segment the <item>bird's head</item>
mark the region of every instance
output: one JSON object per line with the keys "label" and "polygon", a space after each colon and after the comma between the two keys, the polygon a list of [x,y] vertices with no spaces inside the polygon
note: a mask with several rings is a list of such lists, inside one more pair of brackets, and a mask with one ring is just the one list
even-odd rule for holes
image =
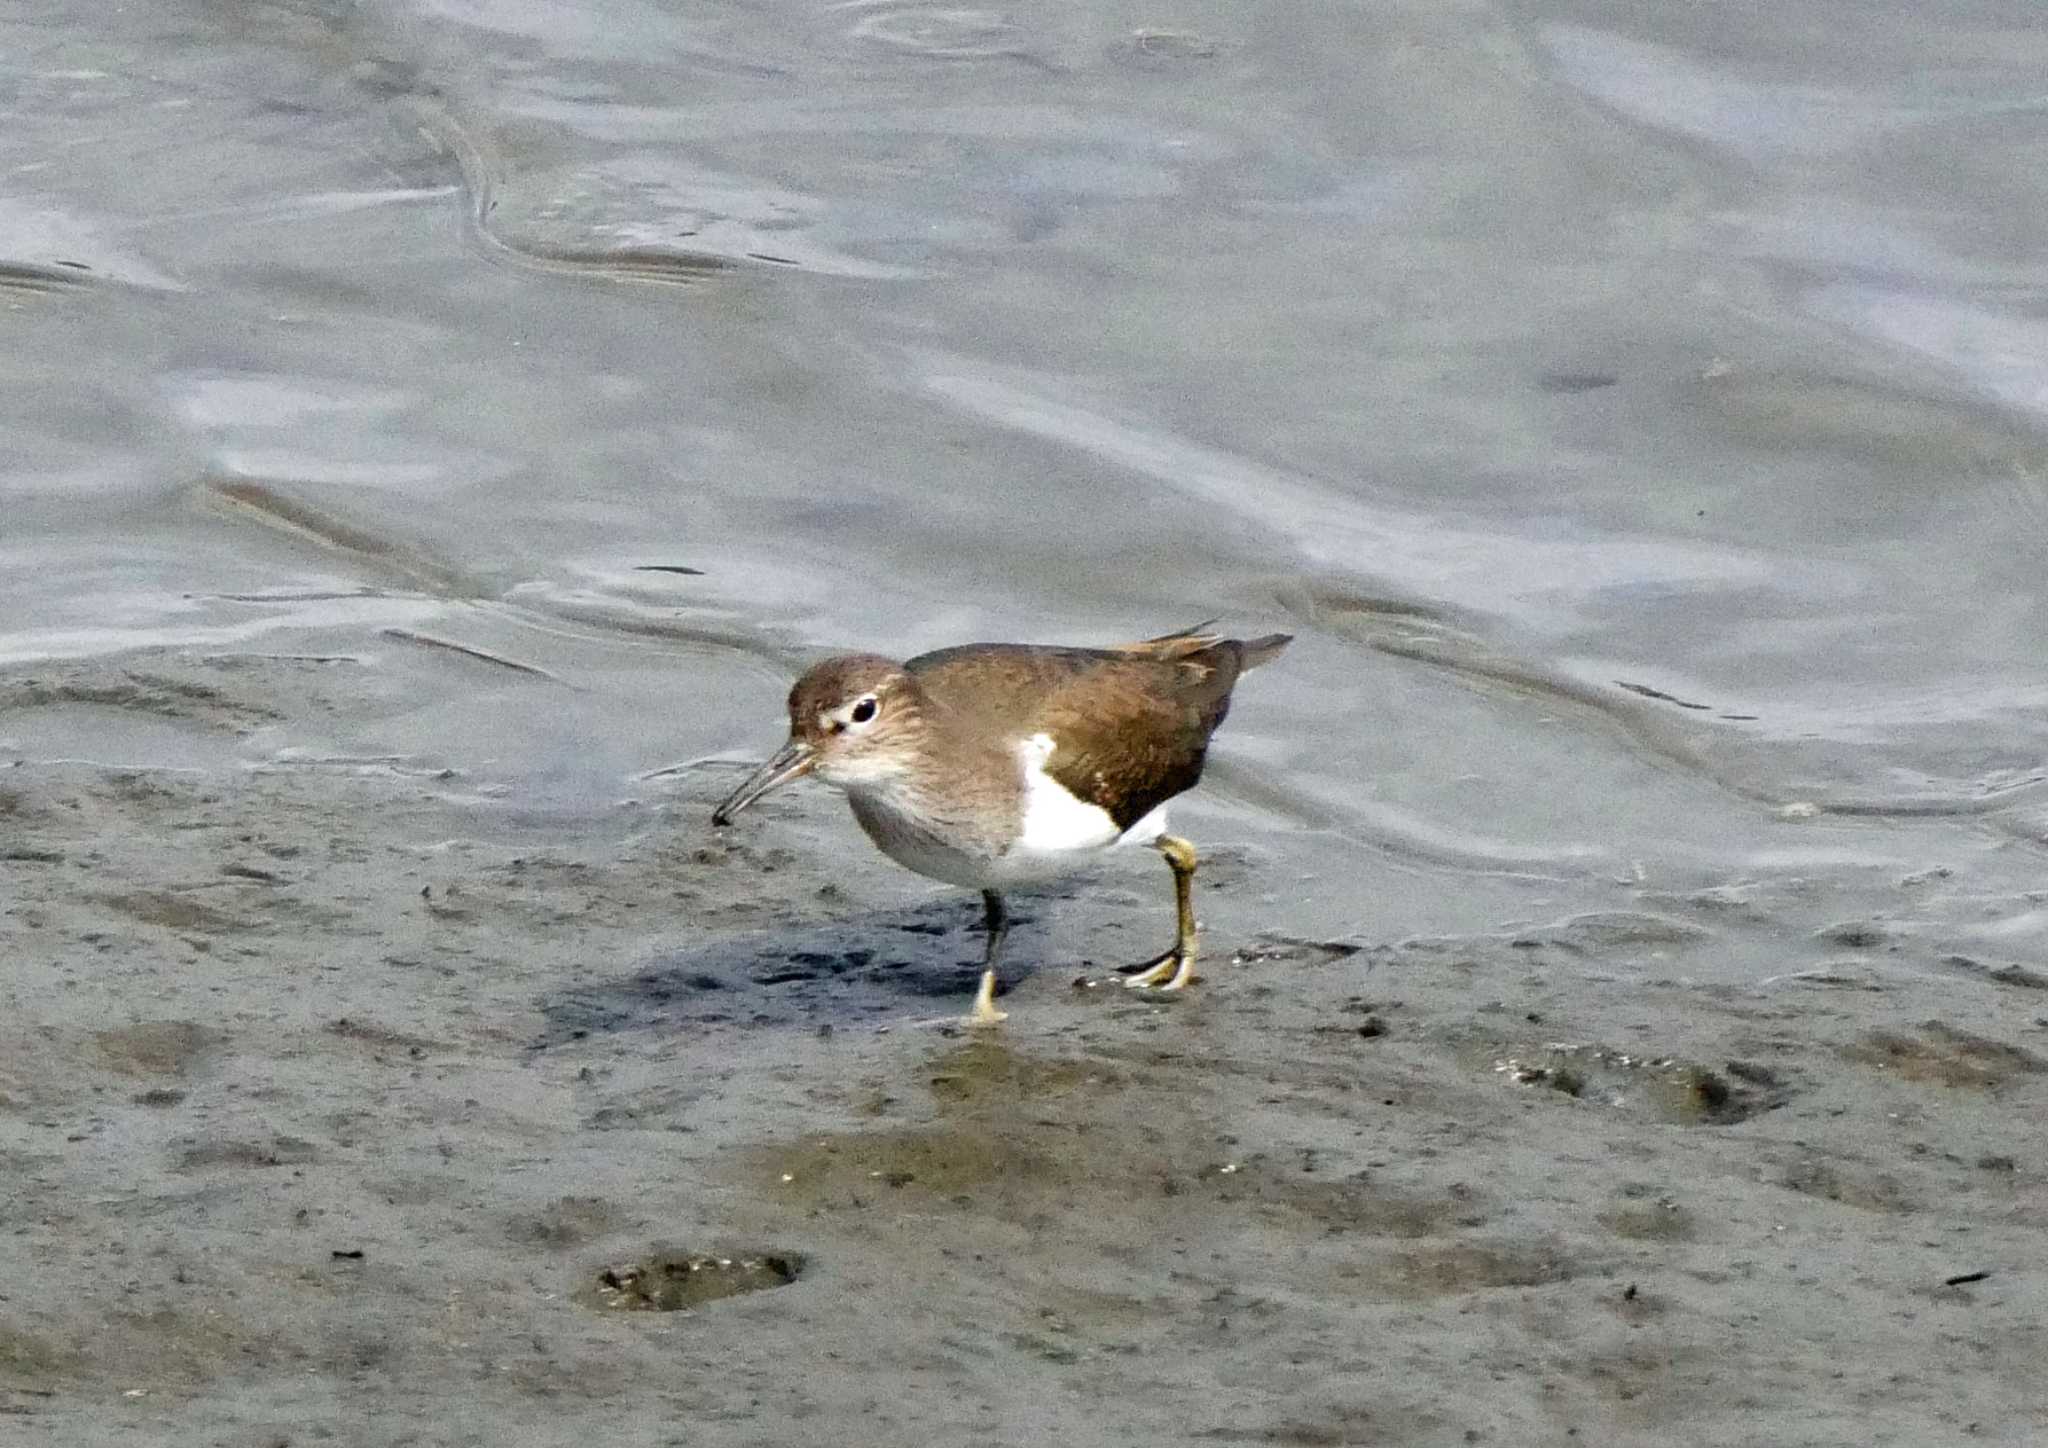
{"label": "bird's head", "polygon": [[917,683],[898,663],[879,656],[860,654],[830,658],[812,667],[792,686],[788,699],[790,734],[783,748],[751,774],[714,812],[713,823],[721,825],[771,790],[811,772],[840,789],[884,785],[908,771],[923,727]]}

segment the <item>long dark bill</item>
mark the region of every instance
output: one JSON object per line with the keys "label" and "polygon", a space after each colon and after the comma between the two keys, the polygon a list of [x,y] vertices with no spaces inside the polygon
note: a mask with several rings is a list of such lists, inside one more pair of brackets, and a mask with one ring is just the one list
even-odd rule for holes
{"label": "long dark bill", "polygon": [[754,771],[712,814],[712,824],[719,826],[730,824],[732,817],[772,790],[809,772],[816,762],[816,754],[809,744],[793,737],[771,758]]}

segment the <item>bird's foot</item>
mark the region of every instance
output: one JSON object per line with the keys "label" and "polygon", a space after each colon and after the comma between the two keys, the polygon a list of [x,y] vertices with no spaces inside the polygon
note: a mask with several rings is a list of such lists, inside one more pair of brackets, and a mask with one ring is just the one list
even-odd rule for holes
{"label": "bird's foot", "polygon": [[984,972],[973,1007],[964,1024],[970,1028],[982,1029],[995,1027],[1007,1018],[1007,1013],[994,1008],[995,971],[989,970]]}
{"label": "bird's foot", "polygon": [[1177,946],[1152,959],[1124,969],[1126,987],[1137,989],[1155,988],[1163,992],[1178,992],[1196,979],[1194,949]]}
{"label": "bird's foot", "polygon": [[962,1029],[981,1030],[996,1027],[1008,1018],[1008,1013],[997,1009],[994,1004],[995,977],[992,970],[984,973],[971,1010],[966,1016],[954,1015],[919,1019],[906,1023],[910,1029],[935,1029],[945,1034],[953,1034]]}

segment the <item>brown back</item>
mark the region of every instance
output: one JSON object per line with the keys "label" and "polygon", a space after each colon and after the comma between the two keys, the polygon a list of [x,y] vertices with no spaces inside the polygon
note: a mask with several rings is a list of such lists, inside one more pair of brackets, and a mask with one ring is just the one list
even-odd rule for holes
{"label": "brown back", "polygon": [[954,706],[956,729],[967,717],[977,721],[989,748],[1007,748],[1014,739],[1047,731],[1060,741],[1046,771],[1075,797],[1103,808],[1123,830],[1200,779],[1209,738],[1227,715],[1231,691],[1242,672],[1275,656],[1291,640],[1284,634],[1243,642],[1191,630],[1118,648],[1094,649],[1020,645],[972,645],[921,655],[904,665],[926,691]]}

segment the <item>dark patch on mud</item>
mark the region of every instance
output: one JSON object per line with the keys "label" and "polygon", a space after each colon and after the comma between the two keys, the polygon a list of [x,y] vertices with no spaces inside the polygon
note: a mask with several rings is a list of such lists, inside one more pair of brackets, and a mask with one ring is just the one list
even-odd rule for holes
{"label": "dark patch on mud", "polygon": [[149,1021],[95,1032],[91,1038],[103,1065],[123,1075],[184,1077],[193,1074],[207,1064],[226,1037],[214,1029],[189,1021]]}
{"label": "dark patch on mud", "polygon": [[[542,1049],[586,1037],[636,1029],[672,1031],[714,1023],[759,1027],[897,1017],[920,1002],[956,1002],[963,1015],[972,996],[982,952],[980,905],[964,897],[940,899],[907,911],[868,912],[821,925],[807,922],[669,955],[651,968],[611,982],[572,987],[542,1000],[540,1010],[548,1025],[536,1045]],[[1002,974],[1010,985],[1034,969],[1029,916],[1015,916]]]}
{"label": "dark patch on mud", "polygon": [[1794,1163],[1778,1178],[1778,1184],[1799,1194],[1872,1212],[1901,1213],[1913,1210],[1914,1203],[1904,1186],[1893,1176],[1844,1161],[1805,1158]]}
{"label": "dark patch on mud", "polygon": [[1192,1101],[1182,1129],[1163,1131],[1137,1108],[1158,1086],[1144,1069],[1108,1065],[1099,1058],[1039,1056],[997,1039],[975,1039],[935,1056],[926,1077],[939,1121],[808,1136],[752,1149],[732,1164],[742,1182],[772,1202],[806,1213],[880,1210],[959,1211],[1031,1224],[1079,1209],[1158,1216],[1171,1223],[1196,1217],[1311,1224],[1319,1231],[1397,1238],[1424,1238],[1481,1220],[1469,1193],[1436,1194],[1382,1186],[1362,1171],[1344,1171],[1310,1154],[1246,1151],[1200,1127],[1200,1108]]}
{"label": "dark patch on mud", "polygon": [[307,1164],[315,1160],[317,1153],[312,1143],[294,1137],[279,1135],[266,1140],[222,1140],[195,1142],[186,1146],[177,1157],[180,1169],[192,1170],[223,1166],[236,1167],[269,1168]]}
{"label": "dark patch on mud", "polygon": [[1128,1075],[1095,1058],[1048,1058],[1017,1052],[995,1041],[970,1040],[935,1059],[925,1083],[942,1111],[1008,1110],[1021,1102],[1067,1096],[1084,1090],[1098,1095],[1127,1084]]}
{"label": "dark patch on mud", "polygon": [[2048,1061],[2022,1048],[1953,1027],[1939,1020],[1928,1020],[1919,1027],[1917,1035],[1886,1030],[1873,1030],[1856,1042],[1840,1048],[1844,1059],[1878,1067],[1903,1079],[1949,1087],[1987,1089],[2000,1086],[2020,1076],[2048,1071]]}
{"label": "dark patch on mud", "polygon": [[612,1234],[624,1226],[623,1214],[616,1205],[602,1198],[582,1196],[564,1196],[537,1211],[516,1215],[507,1223],[507,1237],[514,1242],[554,1250],[572,1249]]}
{"label": "dark patch on mud", "polygon": [[1627,1240],[1645,1242],[1678,1242],[1692,1240],[1697,1234],[1697,1219],[1692,1212],[1670,1196],[1655,1194],[1646,1189],[1625,1189],[1622,1203],[1600,1214],[1598,1220],[1610,1233]]}
{"label": "dark patch on mud", "polygon": [[285,717],[268,705],[231,695],[211,685],[161,674],[109,670],[92,664],[82,664],[56,671],[50,676],[23,677],[0,682],[0,712],[72,705],[109,707],[183,722],[226,723],[244,731]]}
{"label": "dark patch on mud", "polygon": [[173,930],[209,933],[227,933],[249,929],[248,922],[177,892],[166,890],[138,890],[101,896],[102,903],[142,923]]}
{"label": "dark patch on mud", "polygon": [[1713,1126],[1738,1123],[1785,1104],[1792,1094],[1776,1074],[1747,1063],[1731,1062],[1726,1071],[1680,1057],[1644,1055],[1586,1043],[1554,1043],[1488,1051],[1482,1059],[1494,1073],[1516,1084],[1624,1108],[1672,1125]]}
{"label": "dark patch on mud", "polygon": [[1582,1274],[1585,1268],[1556,1246],[1518,1242],[1462,1240],[1400,1253],[1381,1271],[1380,1287],[1394,1296],[1422,1300],[1494,1289],[1538,1287],[1566,1281]]}
{"label": "dark patch on mud", "polygon": [[[1349,959],[1371,948],[1361,943],[1335,939],[1319,940],[1268,931],[1260,934],[1254,943],[1242,947],[1232,955],[1232,964],[1248,964],[1280,961],[1319,966]],[[1392,956],[1390,948],[1380,947],[1374,951],[1378,956]]]}
{"label": "dark patch on mud", "polygon": [[362,1045],[380,1058],[386,1053],[402,1053],[413,1059],[423,1057],[430,1051],[443,1048],[445,1043],[413,1035],[357,1018],[340,1017],[326,1027],[327,1033],[337,1038]]}
{"label": "dark patch on mud", "polygon": [[2048,990],[2048,976],[2014,961],[1996,967],[1964,954],[1951,954],[1943,957],[1938,963],[1944,969],[1985,980],[1995,984],[2030,990]]}
{"label": "dark patch on mud", "polygon": [[43,864],[64,864],[68,858],[64,851],[23,845],[0,846],[0,863]]}
{"label": "dark patch on mud", "polygon": [[813,1136],[757,1149],[742,1162],[747,1183],[772,1200],[805,1212],[898,1210],[913,1202],[919,1211],[959,1210],[1026,1223],[1051,1219],[1087,1200],[1105,1210],[1160,1214],[1168,1221],[1219,1214],[1243,1220],[1307,1220],[1323,1231],[1412,1239],[1444,1232],[1473,1217],[1470,1201],[1383,1189],[1359,1174],[1330,1178],[1302,1173],[1297,1164],[1257,1155],[1238,1160],[1197,1161],[1163,1151],[1147,1132],[1103,1126],[1080,1130],[1027,1121],[1012,1130],[986,1121],[965,1122]]}
{"label": "dark patch on mud", "polygon": [[861,1209],[877,1204],[883,1194],[902,1193],[926,1202],[946,1201],[968,1206],[970,1193],[992,1192],[1005,1198],[1019,1194],[1034,1199],[1069,1179],[1057,1156],[986,1128],[943,1126],[828,1134],[760,1148],[744,1161],[748,1179],[778,1200],[827,1209]]}
{"label": "dark patch on mud", "polygon": [[706,1094],[703,1086],[675,1083],[664,1083],[609,1095],[584,1118],[585,1126],[596,1131],[628,1129],[673,1123],[685,1109]]}
{"label": "dark patch on mud", "polygon": [[1830,925],[1815,932],[1814,939],[1824,945],[1859,951],[1869,951],[1879,949],[1893,943],[1895,938],[1893,928],[1881,921],[1869,920],[1851,920]]}
{"label": "dark patch on mud", "polygon": [[1619,950],[1646,948],[1675,948],[1699,945],[1714,938],[1713,931],[1680,919],[1641,911],[1602,911],[1581,914],[1513,935],[1508,944],[1523,949],[1546,946],[1584,955],[1603,955]]}
{"label": "dark patch on mud", "polygon": [[30,1384],[72,1371],[80,1364],[78,1354],[35,1333],[0,1323],[0,1379],[9,1385]]}

